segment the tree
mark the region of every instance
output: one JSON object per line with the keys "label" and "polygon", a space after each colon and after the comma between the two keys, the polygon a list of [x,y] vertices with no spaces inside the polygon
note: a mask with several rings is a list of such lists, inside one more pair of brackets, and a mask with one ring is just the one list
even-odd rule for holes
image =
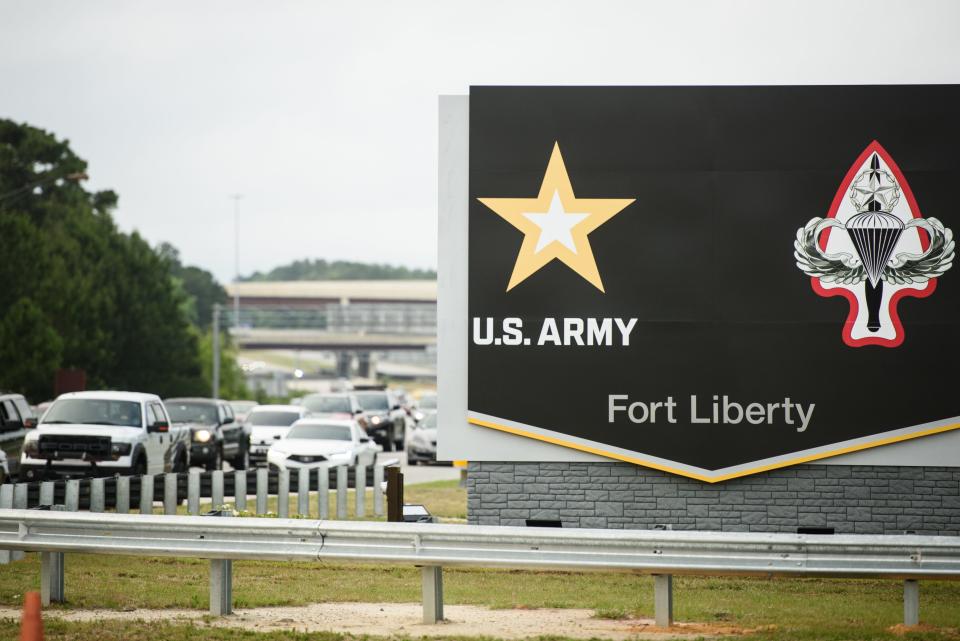
{"label": "tree", "polygon": [[[182,308],[183,297],[177,293],[165,263],[138,234],[121,234],[110,215],[118,200],[113,191],[87,192],[75,178],[87,171],[87,164],[70,149],[69,144],[40,129],[0,119],[0,245],[3,249],[0,273],[5,301],[16,301],[16,315],[11,308],[4,317],[2,353],[17,362],[3,362],[5,386],[28,391],[35,401],[51,396],[54,373],[59,366],[85,369],[89,386],[152,392],[163,395],[199,392],[203,386],[197,339]],[[49,342],[49,347],[35,353],[10,346],[23,338],[10,332],[26,332],[31,341]]]}
{"label": "tree", "polygon": [[38,306],[28,298],[19,298],[0,320],[0,388],[16,389],[30,398],[45,398],[49,397],[50,375],[60,362],[63,345],[61,339]]}
{"label": "tree", "polygon": [[407,279],[429,280],[437,278],[435,270],[418,269],[382,264],[373,264],[345,261],[328,261],[321,259],[312,260],[306,259],[295,261],[287,265],[277,267],[265,273],[257,272],[240,280],[253,281],[321,280],[384,280]]}
{"label": "tree", "polygon": [[158,254],[167,264],[176,287],[179,287],[188,298],[188,305],[185,311],[193,324],[204,330],[210,327],[212,319],[213,305],[217,303],[226,304],[229,299],[226,291],[210,272],[195,266],[186,266],[181,263],[179,251],[169,243],[162,243],[157,249]]}

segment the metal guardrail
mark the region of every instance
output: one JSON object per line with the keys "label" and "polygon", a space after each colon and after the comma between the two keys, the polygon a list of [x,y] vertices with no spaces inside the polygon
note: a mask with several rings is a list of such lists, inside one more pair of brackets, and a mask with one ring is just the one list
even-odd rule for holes
{"label": "metal guardrail", "polygon": [[[179,474],[145,475],[141,477],[113,477],[0,485],[0,509],[24,509],[41,506],[58,506],[61,510],[71,512],[86,510],[97,513],[113,510],[124,515],[135,508],[142,514],[153,514],[159,508],[166,515],[176,515],[180,504],[185,501],[188,514],[201,514],[201,499],[209,498],[208,510],[230,503],[237,509],[263,515],[268,513],[268,498],[277,497],[277,516],[281,518],[311,515],[310,492],[317,492],[317,508],[312,512],[323,519],[330,518],[329,492],[336,491],[335,512],[337,519],[346,519],[348,514],[348,487],[356,488],[354,512],[357,517],[366,517],[366,488],[373,488],[373,515],[384,516],[384,468],[397,464],[399,459],[379,459],[372,465],[348,466],[344,463],[330,463],[310,469],[270,471],[266,468],[227,472],[220,471]],[[0,546],[0,565],[21,558],[21,553],[11,553]],[[297,499],[291,511],[290,498],[295,495]]]}
{"label": "metal guardrail", "polygon": [[312,520],[179,517],[0,510],[0,548],[42,553],[42,593],[45,601],[63,599],[63,553],[74,553],[211,558],[211,614],[219,615],[231,613],[232,559],[289,560],[330,560],[411,564],[422,568],[424,622],[442,620],[442,567],[485,567],[575,570],[622,570],[655,575],[655,613],[658,626],[672,624],[672,574],[792,576],[875,577],[904,580],[904,619],[909,626],[919,622],[919,579],[960,579],[960,538],[904,535],[812,535],[624,530],[570,530],[508,527]]}

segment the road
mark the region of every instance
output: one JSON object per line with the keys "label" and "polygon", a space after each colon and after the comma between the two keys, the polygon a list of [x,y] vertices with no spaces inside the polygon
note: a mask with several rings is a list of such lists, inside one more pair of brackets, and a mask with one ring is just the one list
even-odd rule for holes
{"label": "road", "polygon": [[404,475],[404,486],[408,486],[420,483],[445,480],[452,480],[460,478],[460,469],[447,465],[413,466],[407,465],[405,453],[400,452],[396,453],[385,453],[380,456],[396,454],[400,456],[401,462],[401,468]]}
{"label": "road", "polygon": [[[460,469],[445,465],[413,466],[408,465],[405,452],[384,452],[379,455],[384,458],[399,458],[401,462],[401,468],[404,475],[404,485],[408,486],[423,483],[446,480],[455,480],[460,478]],[[233,471],[229,463],[224,462],[224,471]],[[192,468],[198,471],[202,468]]]}

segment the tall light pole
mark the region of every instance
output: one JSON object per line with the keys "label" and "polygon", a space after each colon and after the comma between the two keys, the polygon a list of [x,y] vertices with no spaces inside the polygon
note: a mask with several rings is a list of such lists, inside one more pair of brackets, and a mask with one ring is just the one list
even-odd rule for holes
{"label": "tall light pole", "polygon": [[220,317],[221,307],[220,303],[214,303],[213,307],[212,326],[212,397],[219,400],[220,394],[220,367],[221,363],[220,352]]}
{"label": "tall light pole", "polygon": [[244,196],[238,193],[230,195],[234,202],[234,242],[235,264],[234,293],[234,329],[238,329],[240,325],[240,297],[238,288],[240,275],[239,272],[239,202]]}

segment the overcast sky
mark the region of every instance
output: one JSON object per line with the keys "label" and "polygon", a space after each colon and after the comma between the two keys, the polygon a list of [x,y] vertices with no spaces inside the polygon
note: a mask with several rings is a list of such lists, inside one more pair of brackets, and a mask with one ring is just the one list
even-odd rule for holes
{"label": "overcast sky", "polygon": [[114,188],[121,197],[116,219],[123,230],[138,230],[152,243],[172,241],[188,262],[212,270],[223,282],[233,279],[233,193],[240,193],[240,271],[245,274],[302,258],[352,259],[426,267],[436,266],[437,95],[467,92],[470,84],[741,84],[935,82],[960,82],[959,2],[599,2],[493,2],[215,2],[145,3],[63,0],[0,3],[0,116],[28,122],[66,138],[90,166],[89,189]]}

